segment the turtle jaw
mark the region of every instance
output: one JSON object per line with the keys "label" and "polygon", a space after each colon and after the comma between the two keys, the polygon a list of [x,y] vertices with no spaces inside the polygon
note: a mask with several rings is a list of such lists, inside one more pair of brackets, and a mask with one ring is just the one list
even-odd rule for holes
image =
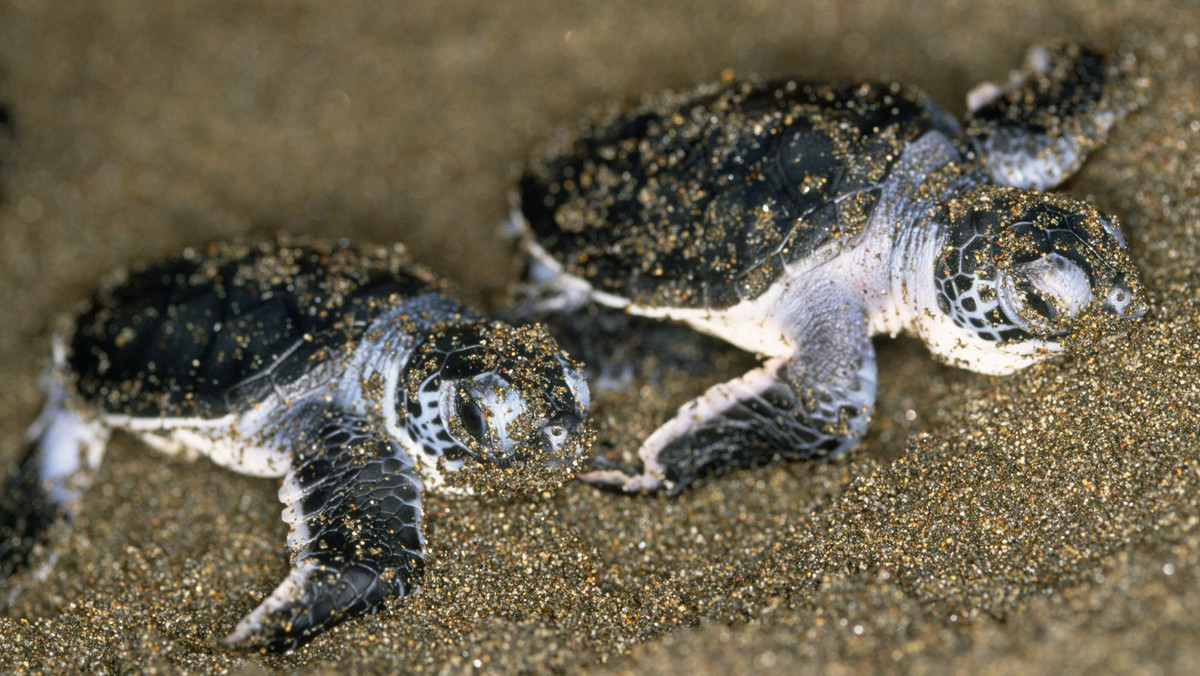
{"label": "turtle jaw", "polygon": [[594,433],[587,421],[577,416],[557,416],[550,420],[528,425],[520,423],[514,426],[515,436],[512,440],[513,452],[508,455],[472,453],[474,460],[465,463],[446,478],[449,492],[492,499],[507,500],[538,493],[544,494],[556,490],[575,477],[580,470],[594,441]]}
{"label": "turtle jaw", "polygon": [[478,463],[502,469],[519,469],[532,465],[542,464],[553,467],[575,466],[587,447],[579,443],[580,438],[588,436],[588,427],[583,418],[571,413],[565,413],[531,424],[517,423],[510,425],[510,436],[506,438],[504,445],[493,449],[483,448],[474,443],[465,445],[467,454]]}
{"label": "turtle jaw", "polygon": [[989,375],[1009,375],[1062,352],[1064,348],[1062,342],[1055,337],[1033,338],[995,342],[983,339],[977,333],[964,329],[956,324],[945,314],[929,316],[923,324],[920,334],[935,360],[955,367]]}
{"label": "turtle jaw", "polygon": [[1135,320],[1144,315],[1148,308],[1136,269],[1126,251],[1126,242],[1115,219],[1105,215],[1091,205],[1057,195],[1043,197],[1007,232],[999,232],[990,248],[1000,282],[997,289],[1002,313],[1025,332],[1033,336],[1059,338],[1076,333],[1086,313],[1097,312],[1119,320]]}
{"label": "turtle jaw", "polygon": [[1086,269],[1055,253],[1016,267],[1007,274],[1002,273],[999,288],[1000,308],[1020,329],[1033,336],[1058,338],[1070,335],[1076,331],[1085,312],[1093,308],[1118,320],[1132,321],[1144,316],[1148,308],[1138,285],[1130,283],[1124,274]]}
{"label": "turtle jaw", "polygon": [[1023,331],[1031,335],[1044,336],[1058,336],[1068,333],[1070,325],[1086,307],[1092,304],[1094,297],[1088,274],[1083,268],[1061,255],[1053,253],[1024,264],[1016,265],[1010,270],[1000,273],[1001,283],[997,286],[1000,311]]}

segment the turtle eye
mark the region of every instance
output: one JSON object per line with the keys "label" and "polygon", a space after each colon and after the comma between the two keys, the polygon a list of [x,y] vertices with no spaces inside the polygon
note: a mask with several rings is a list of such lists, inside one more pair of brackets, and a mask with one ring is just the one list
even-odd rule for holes
{"label": "turtle eye", "polygon": [[1024,329],[1043,334],[1060,334],[1067,330],[1066,323],[1075,318],[1090,303],[1093,296],[1088,275],[1085,270],[1065,257],[1055,253],[1015,267],[1003,282],[1001,289],[1001,303],[1018,324],[1025,323]]}
{"label": "turtle eye", "polygon": [[1118,279],[1107,293],[1104,305],[1105,309],[1119,317],[1133,319],[1139,318],[1145,314],[1148,308],[1144,303],[1139,303],[1136,295],[1125,280]]}
{"label": "turtle eye", "polygon": [[578,425],[577,419],[573,416],[565,414],[556,416],[544,424],[543,430],[546,436],[549,440],[554,448],[560,447],[566,440],[569,435]]}
{"label": "turtle eye", "polygon": [[456,414],[460,423],[467,433],[481,444],[485,444],[487,426],[485,418],[479,405],[466,393],[460,390],[457,395],[456,408]]}
{"label": "turtle eye", "polygon": [[1058,316],[1052,301],[1048,296],[1028,281],[1017,283],[1018,289],[1023,299],[1021,316],[1035,327],[1050,330]]}

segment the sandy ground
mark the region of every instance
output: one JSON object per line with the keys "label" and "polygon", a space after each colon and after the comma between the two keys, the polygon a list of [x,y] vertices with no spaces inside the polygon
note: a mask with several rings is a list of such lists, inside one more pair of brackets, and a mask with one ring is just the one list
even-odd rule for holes
{"label": "sandy ground", "polygon": [[[1200,389],[1197,249],[1200,202],[1200,13],[1194,3],[1145,0],[1106,3],[850,2],[608,2],[590,9],[559,2],[344,3],[271,3],[261,10],[225,0],[161,3],[0,1],[0,98],[11,110],[17,137],[0,150],[0,461],[11,462],[41,402],[35,383],[56,315],[69,310],[103,272],[216,239],[290,231],[376,242],[405,241],[417,257],[457,281],[464,296],[483,305],[499,299],[513,264],[494,231],[518,166],[546,131],[611,98],[716,78],[722,70],[810,78],[885,76],[915,84],[957,113],[972,83],[1004,77],[1030,45],[1062,36],[1135,51],[1155,79],[1155,100],[1123,126],[1066,189],[1120,215],[1154,308],[1134,331],[1086,340],[1074,355],[1009,378],[987,378],[936,366],[911,340],[880,341],[882,390],[871,434],[858,449],[836,462],[788,465],[734,475],[673,500],[625,498],[573,484],[549,501],[500,505],[428,498],[430,563],[422,595],[338,628],[292,655],[230,654],[212,646],[287,570],[275,483],[156,455],[131,437],[117,437],[74,528],[56,537],[57,564],[47,580],[11,583],[0,600],[0,669],[39,672],[460,672],[749,673],[769,667],[829,673],[1045,673],[1082,672],[1195,673],[1200,670]],[[745,363],[721,353],[710,374],[603,400],[597,415],[609,444],[631,444],[669,409]]]}

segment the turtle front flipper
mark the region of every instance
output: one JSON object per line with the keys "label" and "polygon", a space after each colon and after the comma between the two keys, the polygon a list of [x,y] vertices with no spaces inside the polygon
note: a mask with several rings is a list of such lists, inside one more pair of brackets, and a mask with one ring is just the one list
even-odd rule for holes
{"label": "turtle front flipper", "polygon": [[664,485],[674,495],[694,481],[736,469],[762,465],[777,459],[792,460],[816,458],[838,453],[854,445],[866,430],[876,393],[876,362],[865,319],[857,303],[828,300],[843,297],[835,293],[819,303],[820,310],[807,313],[798,323],[797,352],[789,357],[776,357],[737,379],[710,387],[703,395],[682,406],[674,416],[643,442],[638,454],[643,464],[642,474],[630,475],[609,468],[580,476],[584,481],[617,487],[628,492],[654,490]]}
{"label": "turtle front flipper", "polygon": [[301,646],[335,624],[376,609],[388,598],[410,594],[423,567],[421,484],[410,458],[396,443],[377,435],[362,416],[344,411],[308,405],[291,417],[282,430],[301,446],[279,494],[286,506],[283,517],[292,527],[287,541],[293,553],[293,569],[273,593],[243,619],[225,641],[229,645],[285,651]]}
{"label": "turtle front flipper", "polygon": [[1139,104],[1144,96],[1144,85],[1132,79],[1133,59],[1117,63],[1106,53],[1072,44],[1053,50],[1041,47],[1030,48],[1024,68],[1009,85],[1003,87],[988,83],[976,87],[968,97],[969,112],[965,130],[986,172],[998,183],[1027,189],[1048,190],[1065,180],[1081,166],[1087,154],[1104,144],[1111,127]]}

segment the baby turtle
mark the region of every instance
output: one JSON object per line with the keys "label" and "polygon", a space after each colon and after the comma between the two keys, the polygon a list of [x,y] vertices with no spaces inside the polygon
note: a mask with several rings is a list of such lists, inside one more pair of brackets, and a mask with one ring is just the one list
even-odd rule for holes
{"label": "baby turtle", "polygon": [[471,313],[450,297],[428,272],[410,263],[399,248],[358,251],[343,245],[273,243],[255,246],[215,245],[115,279],[103,286],[56,339],[44,413],[30,429],[31,450],[13,475],[0,514],[0,565],[6,576],[27,564],[32,541],[55,513],[69,512],[101,459],[112,429],[131,431],[162,451],[199,453],[238,473],[284,478],[280,492],[293,568],[276,590],[242,620],[225,640],[230,645],[289,650],[303,644],[334,624],[375,609],[388,598],[413,593],[423,567],[422,490],[433,489],[494,494],[542,491],[571,479],[590,440],[585,421],[589,390],[575,366],[540,327],[518,328]]}
{"label": "baby turtle", "polygon": [[1069,46],[1031,50],[1026,68],[1009,86],[977,89],[964,125],[913,89],[889,83],[732,82],[660,95],[620,108],[561,137],[527,169],[519,185],[520,208],[514,216],[531,257],[536,309],[560,311],[589,301],[641,316],[675,320],[769,358],[758,369],[707,390],[647,438],[639,449],[642,472],[603,466],[583,478],[633,491],[665,487],[675,492],[700,477],[780,459],[812,458],[844,451],[864,434],[875,399],[877,370],[871,335],[907,332],[920,337],[936,358],[989,375],[1009,373],[1061,350],[1063,340],[1094,309],[1130,320],[1145,313],[1142,290],[1116,220],[1079,199],[1041,192],[1068,178],[1142,95],[1132,80],[1133,59],[1120,63],[1100,52]]}

